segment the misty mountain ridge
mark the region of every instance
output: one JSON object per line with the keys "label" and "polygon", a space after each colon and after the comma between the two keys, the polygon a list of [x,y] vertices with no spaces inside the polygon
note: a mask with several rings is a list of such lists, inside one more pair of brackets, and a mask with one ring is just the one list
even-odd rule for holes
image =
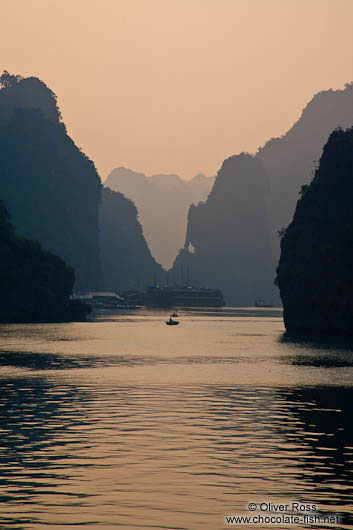
{"label": "misty mountain ridge", "polygon": [[171,265],[178,251],[184,244],[187,221],[187,214],[190,204],[205,200],[213,185],[214,178],[199,174],[189,181],[184,180],[176,174],[156,174],[148,177],[143,173],[139,173],[127,168],[120,167],[113,170],[108,176],[104,184],[111,189],[120,192],[133,201],[137,207],[144,234],[153,255],[158,261],[167,267]]}
{"label": "misty mountain ridge", "polygon": [[185,181],[175,174],[156,174],[151,176],[147,176],[147,179],[154,184],[160,189],[171,190],[175,188],[182,187],[185,185]]}
{"label": "misty mountain ridge", "polygon": [[[46,248],[62,258],[75,269],[76,279],[75,289],[85,291],[99,289],[108,282],[111,288],[131,283],[131,276],[137,277],[141,285],[149,281],[162,270],[151,255],[138,222],[136,209],[124,195],[111,201],[106,200],[109,192],[102,188],[100,179],[93,163],[75,144],[67,134],[65,125],[62,121],[55,94],[39,79],[14,76],[5,71],[0,80],[0,196],[12,216],[14,225],[20,234],[39,241]],[[101,254],[108,240],[111,256],[103,274]],[[107,214],[107,203],[114,204],[119,211]],[[109,274],[110,268],[120,272],[119,277],[115,276],[115,284]],[[139,274],[134,272],[139,265]],[[135,269],[131,266],[135,260]],[[120,226],[112,226],[116,222]],[[127,241],[131,234],[131,241]]]}
{"label": "misty mountain ridge", "polygon": [[138,219],[137,209],[133,202],[120,193],[104,187],[102,191],[102,200],[99,213],[100,240],[103,280],[103,287],[106,291],[131,289],[132,290],[143,290],[147,284],[156,283],[163,283],[165,276],[165,271],[156,261],[153,257],[143,235],[142,227]]}
{"label": "misty mountain ridge", "polygon": [[94,164],[75,144],[67,134],[54,93],[41,81],[33,77],[25,79],[5,72],[0,79],[0,196],[11,214],[17,231],[31,239],[36,239],[75,268],[77,275],[76,289],[91,290],[105,286],[112,290],[128,285],[142,286],[156,278],[163,278],[163,270],[157,261],[169,264],[175,259],[173,269],[177,278],[181,266],[188,266],[193,284],[222,288],[228,303],[251,306],[255,298],[272,298],[274,271],[279,249],[278,230],[288,224],[302,185],[310,182],[314,161],[318,159],[330,133],[339,126],[346,128],[353,124],[353,84],[348,84],[345,89],[319,92],[308,104],[297,121],[284,136],[269,140],[254,156],[244,153],[226,159],[215,179],[199,174],[188,182],[173,174],[157,174],[149,177],[126,168],[117,168],[110,173],[104,184],[113,191],[103,188]]}
{"label": "misty mountain ridge", "polygon": [[259,149],[256,155],[262,162],[269,176],[271,189],[271,193],[269,197],[269,209],[271,225],[271,235],[273,243],[279,254],[279,244],[276,231],[289,224],[302,185],[309,184],[313,176],[317,163],[321,156],[324,147],[332,131],[337,128],[347,129],[353,125],[353,83],[347,83],[344,89],[335,90],[331,89],[317,93],[304,108],[299,118],[283,136],[269,140],[264,146]]}
{"label": "misty mountain ridge", "polygon": [[[252,305],[256,298],[277,299],[272,285],[275,275],[275,267],[279,254],[279,243],[278,230],[288,225],[302,186],[311,180],[314,167],[331,132],[338,127],[350,127],[353,123],[353,84],[347,84],[343,90],[327,90],[316,94],[303,110],[300,117],[283,137],[270,139],[254,156],[244,153],[229,158],[225,160],[207,200],[196,207],[192,205],[189,210],[185,245],[176,258],[173,267],[174,274],[186,264],[193,270],[192,277],[212,287],[220,286],[228,303],[239,305]],[[256,231],[250,228],[257,225]]]}

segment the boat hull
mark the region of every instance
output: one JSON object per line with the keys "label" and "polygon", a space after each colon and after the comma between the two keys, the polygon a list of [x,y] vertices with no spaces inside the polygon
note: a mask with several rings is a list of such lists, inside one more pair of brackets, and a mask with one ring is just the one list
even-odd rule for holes
{"label": "boat hull", "polygon": [[147,289],[142,298],[142,304],[148,307],[221,307],[225,305],[223,296],[220,290],[193,288],[171,288],[167,287],[163,288],[157,287]]}

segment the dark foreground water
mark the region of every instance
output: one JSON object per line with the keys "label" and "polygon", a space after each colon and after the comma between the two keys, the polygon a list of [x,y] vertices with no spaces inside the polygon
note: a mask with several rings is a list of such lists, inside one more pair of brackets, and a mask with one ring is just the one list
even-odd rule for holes
{"label": "dark foreground water", "polygon": [[[272,515],[260,509],[260,503],[315,504],[320,516],[331,514],[342,518],[330,528],[353,528],[352,508],[353,500],[353,353],[349,346],[292,341],[285,337],[280,310],[224,310],[216,312],[181,312],[180,326],[170,327],[163,324],[167,313],[139,311],[124,315],[100,315],[95,322],[51,325],[1,325],[0,330],[0,459],[1,529],[125,529],[162,529],[213,530],[240,527],[226,524],[225,515]],[[325,522],[312,525],[302,520],[295,528],[330,527]],[[248,502],[257,503],[257,512],[248,512]],[[274,528],[276,524],[263,524],[255,528]]]}

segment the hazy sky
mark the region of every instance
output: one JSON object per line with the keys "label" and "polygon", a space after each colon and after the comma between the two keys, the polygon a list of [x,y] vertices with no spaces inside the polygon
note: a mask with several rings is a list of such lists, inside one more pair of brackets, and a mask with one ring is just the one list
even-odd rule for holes
{"label": "hazy sky", "polygon": [[224,158],[244,150],[252,152],[269,138],[284,133],[298,117],[302,108],[317,91],[330,88],[343,88],[345,83],[353,80],[353,0],[0,0],[0,67],[16,74],[39,76],[55,92],[70,135],[95,163],[103,179],[112,168],[121,165],[150,174],[157,172],[175,172],[188,179],[199,171],[214,175]]}

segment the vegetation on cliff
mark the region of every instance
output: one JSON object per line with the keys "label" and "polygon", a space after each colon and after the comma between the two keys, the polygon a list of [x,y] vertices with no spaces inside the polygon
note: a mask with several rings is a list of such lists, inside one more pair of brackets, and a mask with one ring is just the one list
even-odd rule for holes
{"label": "vegetation on cliff", "polygon": [[55,94],[39,79],[32,77],[24,79],[20,76],[14,76],[4,72],[0,79],[0,196],[13,216],[13,222],[18,232],[27,237],[39,240],[44,247],[62,257],[70,266],[74,267],[77,277],[76,289],[95,289],[99,284],[98,211],[101,189],[101,183],[93,163],[74,143],[68,135],[57,105]]}
{"label": "vegetation on cliff", "polygon": [[77,320],[83,320],[89,312],[89,308],[78,301],[70,300],[75,277],[73,269],[67,266],[63,260],[54,254],[43,249],[38,241],[30,240],[16,234],[10,221],[10,217],[4,204],[0,201],[0,322],[55,322]]}
{"label": "vegetation on cliff", "polygon": [[313,332],[322,333],[353,334],[353,284],[352,280],[353,256],[353,128],[344,131],[339,129],[333,132],[324,148],[320,163],[313,180],[298,201],[293,220],[286,230],[281,240],[281,255],[277,272],[277,279],[284,308],[284,318],[286,329],[291,332]]}

